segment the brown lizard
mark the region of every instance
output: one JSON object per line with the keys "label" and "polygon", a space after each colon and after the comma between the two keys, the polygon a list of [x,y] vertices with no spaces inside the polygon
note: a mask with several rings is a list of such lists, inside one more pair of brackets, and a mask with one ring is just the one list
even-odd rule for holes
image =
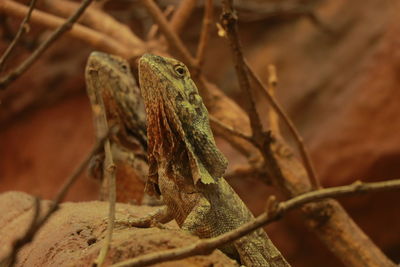
{"label": "brown lizard", "polygon": [[[227,160],[216,146],[209,124],[208,112],[202,100],[186,66],[178,60],[147,54],[139,59],[139,76],[141,91],[145,102],[147,121],[149,175],[146,185],[146,192],[162,195],[166,207],[159,212],[148,216],[146,220],[138,218],[137,223],[144,225],[155,218],[159,221],[166,222],[169,218],[174,218],[180,227],[202,238],[214,237],[234,229],[254,218],[246,206],[222,176],[227,166]],[[259,229],[219,249],[235,259],[240,258],[241,263],[247,266],[290,266],[273,244],[263,229]],[[132,220],[133,225],[137,224]]]}
{"label": "brown lizard", "polygon": [[[86,68],[86,75],[87,91],[91,104],[94,116],[94,122],[97,139],[102,137],[102,129],[107,129],[112,125],[117,125],[117,131],[110,136],[111,151],[116,167],[117,193],[117,201],[122,202],[126,202],[133,200],[140,202],[143,194],[144,184],[148,170],[146,156],[147,143],[145,113],[143,101],[140,94],[140,91],[132,74],[129,65],[127,61],[119,57],[99,52],[93,52],[89,57]],[[103,175],[104,152],[100,152],[94,159],[90,169],[91,175],[101,180],[103,184],[101,190],[100,198],[103,199],[108,195],[108,187],[106,179],[102,179]]]}

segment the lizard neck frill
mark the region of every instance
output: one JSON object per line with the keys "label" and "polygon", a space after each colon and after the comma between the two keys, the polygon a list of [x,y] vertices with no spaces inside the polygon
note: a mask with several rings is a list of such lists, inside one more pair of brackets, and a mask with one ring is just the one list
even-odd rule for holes
{"label": "lizard neck frill", "polygon": [[168,160],[172,161],[185,150],[186,156],[174,164],[183,166],[176,169],[189,169],[194,186],[200,181],[205,184],[215,183],[222,175],[227,165],[226,159],[216,147],[209,125],[207,111],[185,65],[177,60],[146,54],[139,61],[139,75],[142,94],[145,101],[148,125],[149,155],[153,154],[158,163]]}

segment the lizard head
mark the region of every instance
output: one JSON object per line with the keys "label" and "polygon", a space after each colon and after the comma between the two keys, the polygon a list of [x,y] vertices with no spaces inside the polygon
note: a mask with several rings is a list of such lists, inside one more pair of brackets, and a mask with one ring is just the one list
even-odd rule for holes
{"label": "lizard head", "polygon": [[[93,104],[99,101],[95,95],[102,98],[107,115],[107,119],[111,121],[118,122],[119,128],[119,133],[125,132],[122,134],[118,134],[118,140],[128,147],[136,149],[138,144],[134,139],[138,140],[143,149],[147,147],[147,143],[145,129],[145,119],[144,104],[140,96],[140,91],[132,74],[129,63],[125,59],[112,55],[96,51],[90,54],[86,67],[85,75],[88,88],[93,88],[93,92],[88,94]],[[136,136],[133,138],[128,138],[132,135]]]}
{"label": "lizard head", "polygon": [[90,55],[88,59],[87,66],[87,71],[89,71],[94,69],[97,71],[107,71],[112,68],[114,74],[115,73],[121,73],[129,75],[131,75],[131,73],[129,65],[127,61],[119,57],[105,53],[95,51],[90,54]]}
{"label": "lizard head", "polygon": [[[177,153],[173,148],[183,143],[186,148],[187,155],[192,172],[193,180],[195,184],[200,181],[206,184],[212,183],[223,175],[227,165],[226,159],[216,146],[209,124],[208,112],[202,100],[186,66],[181,62],[177,60],[148,54],[144,54],[139,61],[139,77],[142,95],[145,101],[148,126],[149,148],[149,155],[161,152],[161,154],[154,157],[161,159],[167,157],[174,157],[174,153],[167,156],[168,152]],[[167,146],[162,147],[162,144]]]}

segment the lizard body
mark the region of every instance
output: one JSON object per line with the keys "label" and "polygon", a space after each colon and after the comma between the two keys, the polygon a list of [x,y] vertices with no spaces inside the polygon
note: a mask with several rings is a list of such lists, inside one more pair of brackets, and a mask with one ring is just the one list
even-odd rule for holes
{"label": "lizard body", "polygon": [[[222,176],[227,166],[227,160],[216,146],[209,124],[208,113],[186,66],[177,60],[153,55],[145,54],[139,61],[139,81],[146,108],[147,121],[149,176],[146,185],[146,191],[150,193],[160,193],[167,208],[167,214],[175,219],[180,227],[202,238],[214,237],[234,229],[253,219],[253,215]],[[235,258],[239,256],[242,263],[248,266],[290,266],[274,246],[263,229],[259,229],[219,249]]]}
{"label": "lizard body", "polygon": [[[129,65],[127,61],[119,57],[99,52],[93,52],[89,57],[86,68],[86,74],[87,91],[91,104],[94,116],[94,122],[97,138],[102,138],[101,128],[108,128],[113,125],[117,125],[117,131],[110,136],[111,149],[117,170],[116,176],[117,182],[117,200],[125,202],[132,200],[132,196],[139,196],[135,201],[140,201],[144,186],[145,178],[148,171],[145,152],[147,148],[146,126],[144,106],[143,101],[140,95],[140,91],[132,74]],[[103,169],[104,153],[102,152],[96,156],[91,169],[92,176],[100,179],[103,175]],[[107,196],[108,187],[105,180],[103,180],[101,199]],[[118,191],[118,187],[124,189]]]}

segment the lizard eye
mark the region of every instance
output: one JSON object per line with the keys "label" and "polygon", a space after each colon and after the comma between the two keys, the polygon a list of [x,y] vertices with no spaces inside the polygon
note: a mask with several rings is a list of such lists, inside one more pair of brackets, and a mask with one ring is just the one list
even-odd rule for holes
{"label": "lizard eye", "polygon": [[120,66],[123,72],[126,73],[128,69],[128,66],[124,64],[121,64]]}
{"label": "lizard eye", "polygon": [[184,76],[186,72],[185,68],[180,65],[176,65],[174,68],[175,72],[180,76],[182,77]]}

